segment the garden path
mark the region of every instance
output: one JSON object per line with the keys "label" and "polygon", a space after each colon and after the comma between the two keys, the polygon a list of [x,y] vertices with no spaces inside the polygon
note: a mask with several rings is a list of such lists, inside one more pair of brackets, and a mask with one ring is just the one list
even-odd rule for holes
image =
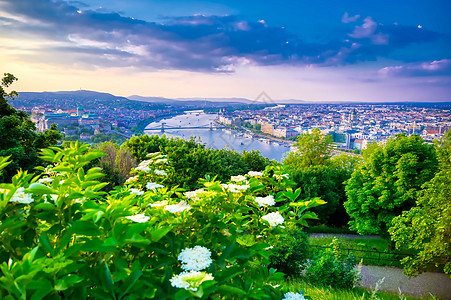
{"label": "garden path", "polygon": [[404,295],[409,295],[419,297],[429,296],[430,293],[439,298],[445,300],[451,299],[451,281],[450,276],[442,273],[426,272],[410,279],[404,274],[402,269],[392,267],[372,266],[362,266],[361,272],[362,278],[358,285],[364,288],[370,288],[374,289],[378,281],[384,278],[383,282],[380,286],[379,290],[390,291],[397,293],[399,287]]}

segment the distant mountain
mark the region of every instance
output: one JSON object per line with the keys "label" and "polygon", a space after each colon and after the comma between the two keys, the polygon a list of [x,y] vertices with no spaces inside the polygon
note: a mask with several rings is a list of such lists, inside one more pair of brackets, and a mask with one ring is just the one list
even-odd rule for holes
{"label": "distant mountain", "polygon": [[107,93],[83,90],[79,90],[77,91],[43,92],[20,92],[18,98],[11,102],[12,105],[16,107],[29,107],[47,105],[56,108],[70,108],[74,109],[79,106],[81,106],[85,109],[97,109],[103,106],[116,107],[135,108],[137,109],[155,107],[164,105],[165,104],[148,103],[144,103],[137,101],[131,100],[121,96],[117,96]]}
{"label": "distant mountain", "polygon": [[127,97],[128,99],[138,101],[156,103],[175,104],[175,103],[177,104],[181,101],[179,101],[172,99],[161,97],[145,97],[137,95],[134,95]]}
{"label": "distant mountain", "polygon": [[253,104],[255,101],[244,98],[176,98],[176,100],[183,101],[198,101],[217,102],[236,103]]}

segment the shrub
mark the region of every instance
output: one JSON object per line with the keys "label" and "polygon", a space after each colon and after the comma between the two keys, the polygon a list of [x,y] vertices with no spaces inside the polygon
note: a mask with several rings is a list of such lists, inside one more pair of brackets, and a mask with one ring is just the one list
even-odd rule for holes
{"label": "shrub", "polygon": [[274,242],[271,250],[270,263],[270,267],[274,268],[290,277],[299,277],[305,268],[309,254],[309,246],[308,237],[306,233],[299,229],[296,229],[282,239],[279,239]]}
{"label": "shrub", "polygon": [[[199,181],[204,189],[187,192],[175,186],[167,186],[165,182],[168,173],[173,172],[170,160],[158,153],[152,154],[134,170],[137,175],[129,178],[123,187],[116,187],[108,193],[101,190],[106,184],[98,181],[103,175],[98,168],[87,168],[92,161],[103,156],[100,151],[90,149],[88,145],[73,142],[61,148],[55,147],[42,150],[40,158],[50,163],[40,176],[21,171],[13,177],[10,184],[0,183],[0,289],[1,299],[160,299],[279,299],[290,296],[303,297],[302,293],[275,287],[283,278],[283,274],[269,267],[269,240],[282,240],[290,234],[285,230],[304,226],[307,219],[316,217],[307,209],[320,204],[317,200],[277,206],[270,201],[258,202],[256,197],[275,196],[276,202],[291,183],[280,168],[270,166],[264,171],[233,177],[226,184],[208,177]],[[8,165],[7,159],[0,158],[0,170]]]}
{"label": "shrub", "polygon": [[359,270],[355,269],[356,263],[356,259],[352,253],[344,257],[340,251],[338,240],[334,239],[330,245],[332,247],[317,252],[311,262],[311,266],[307,269],[306,274],[308,281],[315,285],[326,286],[343,289],[352,289],[356,283],[360,280]]}

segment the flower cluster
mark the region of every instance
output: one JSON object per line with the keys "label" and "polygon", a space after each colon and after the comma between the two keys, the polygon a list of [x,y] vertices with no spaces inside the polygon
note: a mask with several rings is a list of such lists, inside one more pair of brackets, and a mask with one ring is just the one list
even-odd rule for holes
{"label": "flower cluster", "polygon": [[182,269],[189,271],[191,270],[198,271],[205,269],[212,263],[211,255],[211,251],[204,247],[198,245],[193,248],[186,248],[181,251],[177,259],[182,262]]}
{"label": "flower cluster", "polygon": [[136,171],[151,172],[149,171],[151,170],[149,166],[152,162],[152,160],[145,160],[141,162],[140,162],[138,166],[135,168],[135,172]]}
{"label": "flower cluster", "polygon": [[283,175],[274,174],[273,177],[274,177],[278,180],[280,180],[284,178],[288,179],[289,178],[289,174],[281,174]]}
{"label": "flower cluster", "polygon": [[164,206],[166,207],[164,209],[172,213],[175,213],[182,212],[185,210],[190,210],[191,208],[191,207],[186,201],[182,201],[176,204]]}
{"label": "flower cluster", "polygon": [[170,280],[172,286],[179,288],[183,288],[189,290],[196,291],[203,281],[212,280],[215,278],[210,274],[200,270],[206,269],[212,262],[211,255],[211,251],[204,247],[198,245],[193,248],[186,248],[181,251],[177,259],[182,262],[182,267],[185,271],[178,275],[174,275]]}
{"label": "flower cluster", "polygon": [[200,200],[199,195],[200,194],[206,191],[203,189],[197,189],[197,190],[186,192],[185,195],[186,197],[192,200]]}
{"label": "flower cluster", "polygon": [[178,275],[174,275],[170,280],[172,286],[179,288],[182,288],[187,290],[196,291],[203,281],[213,280],[214,278],[210,273],[195,271],[191,271],[187,272],[183,272]]}
{"label": "flower cluster", "polygon": [[283,299],[281,300],[305,300],[304,296],[303,295],[303,294],[291,292],[289,292],[285,294]]}
{"label": "flower cluster", "polygon": [[274,196],[270,195],[266,197],[256,197],[255,200],[259,205],[260,206],[271,206],[275,205],[275,201]]}
{"label": "flower cluster", "polygon": [[12,202],[24,204],[28,204],[34,201],[33,197],[32,199],[32,194],[27,193],[23,192],[25,191],[25,187],[21,187],[17,189],[14,194],[10,200],[10,202]]}
{"label": "flower cluster", "polygon": [[164,170],[160,170],[156,169],[155,171],[154,169],[155,174],[163,176],[167,176],[167,174]]}
{"label": "flower cluster", "polygon": [[45,178],[41,178],[37,181],[40,183],[44,183],[42,184],[48,183],[52,183],[54,179],[55,178],[47,177],[43,177]]}
{"label": "flower cluster", "polygon": [[245,176],[241,175],[236,175],[238,176],[231,176],[231,181],[237,182],[241,182],[246,180],[247,178]]}
{"label": "flower cluster", "polygon": [[144,194],[144,191],[138,190],[140,189],[132,188],[128,191],[130,191],[130,193],[138,195],[140,195]]}
{"label": "flower cluster", "polygon": [[263,173],[258,171],[249,171],[247,174],[252,177],[262,177],[263,175]]}
{"label": "flower cluster", "polygon": [[131,177],[126,180],[126,183],[129,183],[134,182],[138,180],[138,176],[135,176]]}
{"label": "flower cluster", "polygon": [[284,218],[281,216],[279,212],[272,212],[262,217],[262,219],[267,221],[270,223],[271,227],[273,227],[283,223],[284,222]]}
{"label": "flower cluster", "polygon": [[132,216],[128,216],[125,218],[135,222],[140,223],[144,223],[150,220],[150,216],[145,216],[145,214],[143,213]]}
{"label": "flower cluster", "polygon": [[250,186],[248,185],[240,185],[234,184],[230,183],[232,184],[221,184],[221,185],[223,188],[228,190],[233,193],[238,193],[243,192],[250,188]]}
{"label": "flower cluster", "polygon": [[162,188],[164,187],[163,185],[151,182],[149,182],[146,184],[146,188],[149,190],[153,190],[158,188]]}

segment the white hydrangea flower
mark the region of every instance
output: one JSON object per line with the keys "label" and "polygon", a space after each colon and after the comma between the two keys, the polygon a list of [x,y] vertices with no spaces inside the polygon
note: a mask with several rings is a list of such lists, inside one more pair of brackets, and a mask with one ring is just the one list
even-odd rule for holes
{"label": "white hydrangea flower", "polygon": [[158,169],[154,170],[154,172],[158,175],[167,176],[167,173],[163,170],[156,170]]}
{"label": "white hydrangea flower", "polygon": [[138,180],[138,176],[135,176],[131,177],[126,180],[126,184],[127,183],[133,182]]}
{"label": "white hydrangea flower", "polygon": [[150,220],[150,216],[145,216],[145,214],[143,213],[132,216],[128,216],[125,218],[135,222],[140,223],[144,223]]}
{"label": "white hydrangea flower", "polygon": [[193,248],[186,248],[182,250],[178,256],[178,260],[182,262],[182,269],[189,271],[191,270],[198,271],[205,269],[212,263],[211,255],[211,251],[204,247],[198,245]]}
{"label": "white hydrangea flower", "polygon": [[138,195],[143,195],[144,193],[144,191],[134,188],[132,188],[128,191],[130,191],[130,193]]}
{"label": "white hydrangea flower", "polygon": [[164,159],[166,158],[162,159],[159,159],[155,161],[155,164],[162,163],[167,163],[168,159]]}
{"label": "white hydrangea flower", "polygon": [[137,166],[135,169],[135,171],[138,171],[149,172],[152,170],[147,166]]}
{"label": "white hydrangea flower", "polygon": [[186,192],[185,195],[186,197],[192,200],[200,200],[199,195],[200,194],[206,191],[203,189],[197,189],[197,190]]}
{"label": "white hydrangea flower", "polygon": [[10,200],[10,202],[20,203],[24,204],[28,204],[34,201],[33,197],[32,199],[32,194],[27,193],[23,192],[25,191],[25,187],[21,187],[17,189],[14,194]]}
{"label": "white hydrangea flower", "polygon": [[44,177],[46,178],[41,178],[37,181],[40,183],[44,183],[42,184],[48,183],[52,183],[54,179],[55,178],[48,177]]}
{"label": "white hydrangea flower", "polygon": [[289,292],[285,294],[283,299],[281,300],[305,300],[304,296],[301,294],[299,293]]}
{"label": "white hydrangea flower", "polygon": [[158,189],[156,188],[161,188],[165,187],[163,185],[151,182],[149,182],[146,184],[146,188],[149,190]]}
{"label": "white hydrangea flower", "polygon": [[274,174],[273,177],[274,177],[278,180],[280,180],[284,178],[288,178],[287,179],[289,178],[289,174],[281,174],[283,175]]}
{"label": "white hydrangea flower", "polygon": [[274,213],[269,213],[261,218],[269,222],[272,228],[273,227],[283,223],[284,221],[284,219],[279,212],[272,212]]}
{"label": "white hydrangea flower", "polygon": [[274,196],[270,195],[266,197],[256,197],[255,200],[259,205],[260,206],[271,206],[275,205],[275,201]]}
{"label": "white hydrangea flower", "polygon": [[170,279],[171,285],[177,288],[182,288],[184,289],[193,291],[197,291],[198,287],[205,281],[212,280],[214,280],[214,278],[210,273],[194,271],[189,271],[191,272],[183,272],[178,275],[175,275]]}
{"label": "white hydrangea flower", "polygon": [[263,173],[262,172],[254,171],[249,171],[247,174],[252,177],[259,177],[263,176]]}
{"label": "white hydrangea flower", "polygon": [[163,201],[159,201],[152,203],[149,204],[149,206],[153,207],[157,207],[166,206],[168,202],[169,201],[165,200]]}
{"label": "white hydrangea flower", "polygon": [[144,160],[140,162],[138,166],[147,167],[152,163],[152,160]]}
{"label": "white hydrangea flower", "polygon": [[241,175],[236,175],[238,176],[231,176],[231,181],[237,182],[241,182],[246,180],[247,178],[245,176]]}
{"label": "white hydrangea flower", "polygon": [[182,201],[178,203],[173,205],[167,205],[164,209],[170,212],[173,213],[183,212],[185,210],[190,210],[191,208],[191,207],[186,201]]}
{"label": "white hydrangea flower", "polygon": [[242,185],[232,184],[228,184],[228,186],[227,187],[230,192],[237,193],[245,191],[251,187],[248,185]]}

